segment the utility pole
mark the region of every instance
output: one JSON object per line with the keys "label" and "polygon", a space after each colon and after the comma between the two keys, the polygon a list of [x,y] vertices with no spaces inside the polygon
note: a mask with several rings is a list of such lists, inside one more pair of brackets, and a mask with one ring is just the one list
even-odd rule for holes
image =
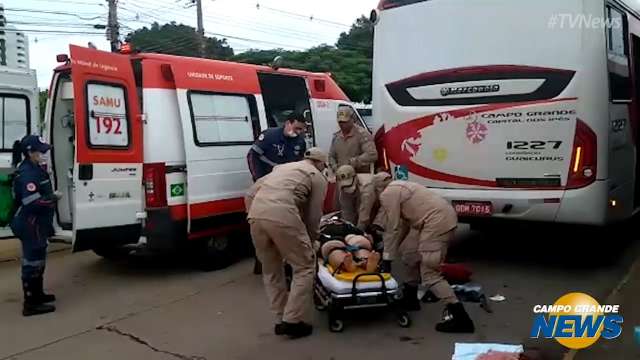
{"label": "utility pole", "polygon": [[202,0],[195,0],[197,9],[197,30],[199,37],[200,53],[201,57],[205,57],[206,53],[206,48],[205,35],[204,30],[203,19]]}
{"label": "utility pole", "polygon": [[119,25],[117,15],[117,4],[118,0],[107,0],[108,4],[108,17],[107,34],[107,38],[111,44],[111,52],[118,52],[119,48]]}
{"label": "utility pole", "polygon": [[189,0],[190,5],[186,6],[186,8],[196,6],[197,18],[197,32],[199,36],[198,43],[199,49],[199,53],[201,57],[206,57],[206,41],[204,28],[203,21],[203,17],[202,0]]}

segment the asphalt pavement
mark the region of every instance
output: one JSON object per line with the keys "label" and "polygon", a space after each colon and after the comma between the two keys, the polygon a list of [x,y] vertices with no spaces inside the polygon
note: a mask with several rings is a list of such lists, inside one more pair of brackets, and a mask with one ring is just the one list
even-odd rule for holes
{"label": "asphalt pavement", "polygon": [[[481,285],[488,296],[503,295],[507,301],[492,304],[493,313],[488,313],[474,303],[464,304],[478,327],[475,334],[463,335],[439,334],[432,329],[441,316],[442,304],[427,304],[419,313],[412,313],[413,327],[406,329],[400,328],[391,315],[380,312],[358,312],[346,321],[346,330],[339,335],[328,331],[326,313],[313,311],[314,335],[305,339],[291,341],[272,334],[272,317],[269,312],[261,278],[252,274],[252,259],[243,260],[224,270],[205,273],[192,268],[186,260],[134,257],[115,262],[104,260],[90,252],[72,254],[67,251],[51,253],[48,261],[46,286],[59,297],[57,313],[23,319],[20,313],[21,299],[18,261],[0,263],[0,359],[180,359],[184,360],[225,359],[386,359],[451,359],[455,342],[493,342],[524,345],[530,360],[589,359],[626,360],[640,358],[640,347],[633,339],[633,324],[640,324],[636,302],[640,288],[637,266],[633,267],[640,255],[640,245],[631,224],[604,230],[546,227],[529,228],[496,226],[491,231],[473,232],[463,228],[450,252],[450,261],[467,264],[474,271],[473,280]],[[625,316],[623,335],[619,340],[600,340],[593,348],[572,353],[551,339],[529,339],[534,304],[553,304],[561,295],[575,291],[587,292],[602,302],[620,302]]]}

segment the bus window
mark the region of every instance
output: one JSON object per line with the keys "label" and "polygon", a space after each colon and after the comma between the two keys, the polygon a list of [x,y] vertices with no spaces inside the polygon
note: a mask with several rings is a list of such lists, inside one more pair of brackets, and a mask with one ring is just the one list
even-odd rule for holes
{"label": "bus window", "polygon": [[609,21],[607,29],[608,57],[608,62],[610,89],[610,97],[612,101],[631,101],[631,83],[629,67],[629,61],[628,30],[628,26],[626,17],[624,13],[611,6],[607,6],[607,14]]}
{"label": "bus window", "polygon": [[26,97],[4,94],[0,94],[0,114],[2,118],[2,151],[11,151],[14,142],[23,138],[29,131],[29,102]]}

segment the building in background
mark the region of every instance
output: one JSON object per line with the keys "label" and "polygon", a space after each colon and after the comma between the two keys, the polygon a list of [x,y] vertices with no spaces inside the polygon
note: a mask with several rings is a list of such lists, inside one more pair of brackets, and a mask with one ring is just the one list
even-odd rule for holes
{"label": "building in background", "polygon": [[30,66],[29,61],[29,47],[28,38],[26,34],[13,26],[9,25],[4,10],[4,6],[0,3],[0,66],[28,70]]}

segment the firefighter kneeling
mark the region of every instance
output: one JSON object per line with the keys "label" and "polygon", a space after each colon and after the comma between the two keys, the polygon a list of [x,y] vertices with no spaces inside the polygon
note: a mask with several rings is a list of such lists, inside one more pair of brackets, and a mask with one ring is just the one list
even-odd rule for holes
{"label": "firefighter kneeling", "polygon": [[[474,332],[474,324],[459,301],[450,285],[444,278],[439,268],[445,258],[449,241],[453,238],[457,223],[457,214],[447,201],[419,184],[406,181],[394,181],[387,184],[380,196],[381,207],[386,217],[382,270],[388,273],[391,269],[391,260],[394,260],[398,252],[402,252],[402,257],[409,269],[407,285],[405,283],[405,304],[417,310],[419,306],[417,295],[418,283],[438,297],[447,303],[442,322],[436,324],[436,330],[442,332],[463,333]],[[412,229],[407,236],[407,226]]]}
{"label": "firefighter kneeling", "polygon": [[[315,255],[313,243],[319,237],[318,230],[328,182],[322,172],[325,168],[329,157],[318,148],[311,148],[304,153],[305,160],[276,166],[272,173],[260,179],[250,190],[245,199],[251,233],[258,258],[263,263],[263,280],[272,310],[276,315],[274,332],[278,335],[287,335],[292,338],[304,337],[312,334],[312,326],[304,321],[310,312],[315,266]],[[288,296],[283,265],[283,259],[293,268],[291,290]]]}

